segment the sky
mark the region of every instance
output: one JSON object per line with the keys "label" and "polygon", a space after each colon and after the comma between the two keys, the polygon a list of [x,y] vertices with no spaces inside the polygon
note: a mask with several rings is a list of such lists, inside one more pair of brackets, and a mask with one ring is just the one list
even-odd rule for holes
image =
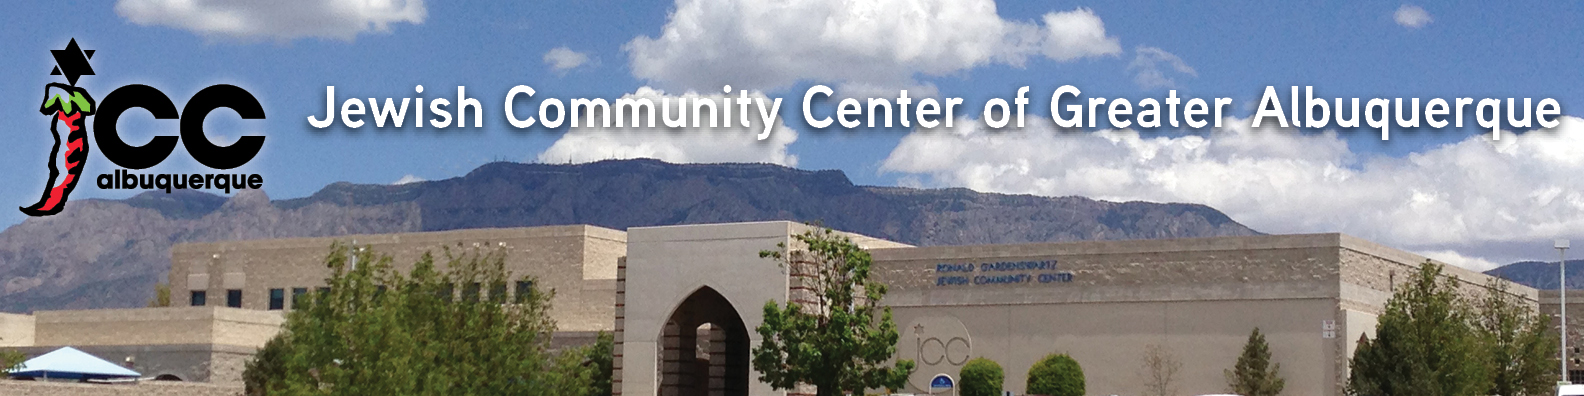
{"label": "sky", "polygon": [[[35,201],[47,178],[48,119],[36,110],[55,63],[48,53],[73,39],[94,54],[95,73],[78,83],[100,97],[125,84],[146,84],[164,91],[178,107],[205,86],[224,83],[243,87],[260,99],[266,120],[240,120],[223,108],[205,120],[206,134],[221,145],[248,134],[268,137],[257,158],[230,173],[260,173],[271,198],[304,197],[332,182],[395,183],[456,177],[491,161],[575,163],[615,158],[654,157],[673,162],[770,162],[805,169],[841,169],[857,184],[971,188],[988,192],[1207,204],[1250,227],[1266,233],[1344,232],[1476,270],[1520,260],[1553,258],[1553,238],[1584,239],[1584,156],[1584,125],[1573,106],[1584,106],[1583,2],[1535,2],[1512,6],[1370,2],[1100,2],[953,0],[641,1],[510,2],[121,0],[113,2],[21,2],[1,13],[0,129],[14,138],[0,161],[0,201],[26,205]],[[1289,86],[1313,86],[1319,98],[1554,98],[1564,114],[1556,128],[1507,128],[1499,141],[1477,127],[1395,130],[1386,142],[1371,128],[1250,128],[1249,123],[1266,85],[1284,94]],[[541,98],[718,95],[725,84],[784,101],[772,139],[756,141],[750,128],[700,130],[510,127],[498,106],[515,85],[531,85]],[[1234,107],[1222,128],[1055,128],[1049,121],[1049,93],[1063,84],[1079,87],[1087,98],[1162,98],[1173,88],[1180,97],[1233,97]],[[964,97],[956,128],[812,128],[801,119],[803,91],[816,84],[831,86],[839,97],[893,97],[904,88],[916,97]],[[325,88],[334,85],[338,101],[347,98],[451,98],[459,85],[484,106],[484,128],[313,128],[306,118],[325,113]],[[983,126],[978,109],[990,97],[1010,98],[1022,86],[1032,87],[1028,127],[996,130]],[[176,127],[134,109],[118,123],[123,139],[137,146]],[[213,173],[179,149],[148,173]],[[85,182],[72,198],[124,198],[137,192],[99,189]],[[92,149],[84,175],[109,173],[118,168]],[[0,211],[0,225],[24,221],[20,212]]]}

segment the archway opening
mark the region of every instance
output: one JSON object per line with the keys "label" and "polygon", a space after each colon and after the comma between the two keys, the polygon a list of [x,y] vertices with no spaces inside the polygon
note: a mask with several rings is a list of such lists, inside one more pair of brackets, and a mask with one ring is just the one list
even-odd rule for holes
{"label": "archway opening", "polygon": [[696,291],[683,301],[669,317],[664,327],[659,352],[660,395],[691,396],[730,396],[747,395],[749,382],[750,344],[746,327],[734,307],[716,291],[707,286]]}
{"label": "archway opening", "polygon": [[152,380],[156,381],[183,381],[181,378],[173,374],[162,374],[157,376]]}

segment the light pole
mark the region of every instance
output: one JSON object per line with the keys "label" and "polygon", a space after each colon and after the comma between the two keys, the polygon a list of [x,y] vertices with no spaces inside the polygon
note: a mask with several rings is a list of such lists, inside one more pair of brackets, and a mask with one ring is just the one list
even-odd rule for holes
{"label": "light pole", "polygon": [[1566,300],[1566,280],[1565,251],[1569,248],[1570,242],[1565,239],[1556,239],[1553,246],[1559,251],[1559,301],[1561,345],[1561,378],[1563,383],[1568,383],[1568,358],[1567,339],[1568,335],[1567,331]]}

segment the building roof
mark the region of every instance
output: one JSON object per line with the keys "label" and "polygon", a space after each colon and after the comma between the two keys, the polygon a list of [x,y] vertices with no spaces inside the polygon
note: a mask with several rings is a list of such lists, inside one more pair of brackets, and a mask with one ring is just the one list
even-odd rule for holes
{"label": "building roof", "polygon": [[71,347],[63,347],[56,350],[26,361],[19,368],[6,370],[13,377],[36,377],[69,379],[137,378],[142,374],[104,360]]}

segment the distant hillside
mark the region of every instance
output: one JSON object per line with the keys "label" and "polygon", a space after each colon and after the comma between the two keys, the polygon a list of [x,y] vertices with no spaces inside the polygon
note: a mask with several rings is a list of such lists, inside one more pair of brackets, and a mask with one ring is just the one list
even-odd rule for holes
{"label": "distant hillside", "polygon": [[[1554,290],[1558,288],[1559,269],[1550,262],[1524,261],[1503,266],[1484,272],[1488,275],[1497,276],[1511,281],[1538,289],[1547,290]],[[1584,260],[1567,260],[1567,284],[1569,289],[1579,289],[1584,288]]]}
{"label": "distant hillside", "polygon": [[822,221],[826,226],[917,245],[938,245],[1222,236],[1258,234],[1214,209],[1197,204],[1117,203],[1078,197],[1045,197],[980,193],[965,189],[920,189],[856,186],[839,171],[808,171],[763,164],[678,165],[652,160],[623,160],[574,165],[489,163],[462,177],[398,185],[331,184],[309,197],[272,201],[256,190],[240,193],[230,199],[199,192],[149,192],[124,200],[75,200],[60,216],[29,219],[0,233],[0,310],[15,312],[61,308],[103,308],[139,306],[150,297],[153,284],[167,277],[170,246],[185,242],[570,224],[589,224],[618,229],[645,226],[769,220]]}

